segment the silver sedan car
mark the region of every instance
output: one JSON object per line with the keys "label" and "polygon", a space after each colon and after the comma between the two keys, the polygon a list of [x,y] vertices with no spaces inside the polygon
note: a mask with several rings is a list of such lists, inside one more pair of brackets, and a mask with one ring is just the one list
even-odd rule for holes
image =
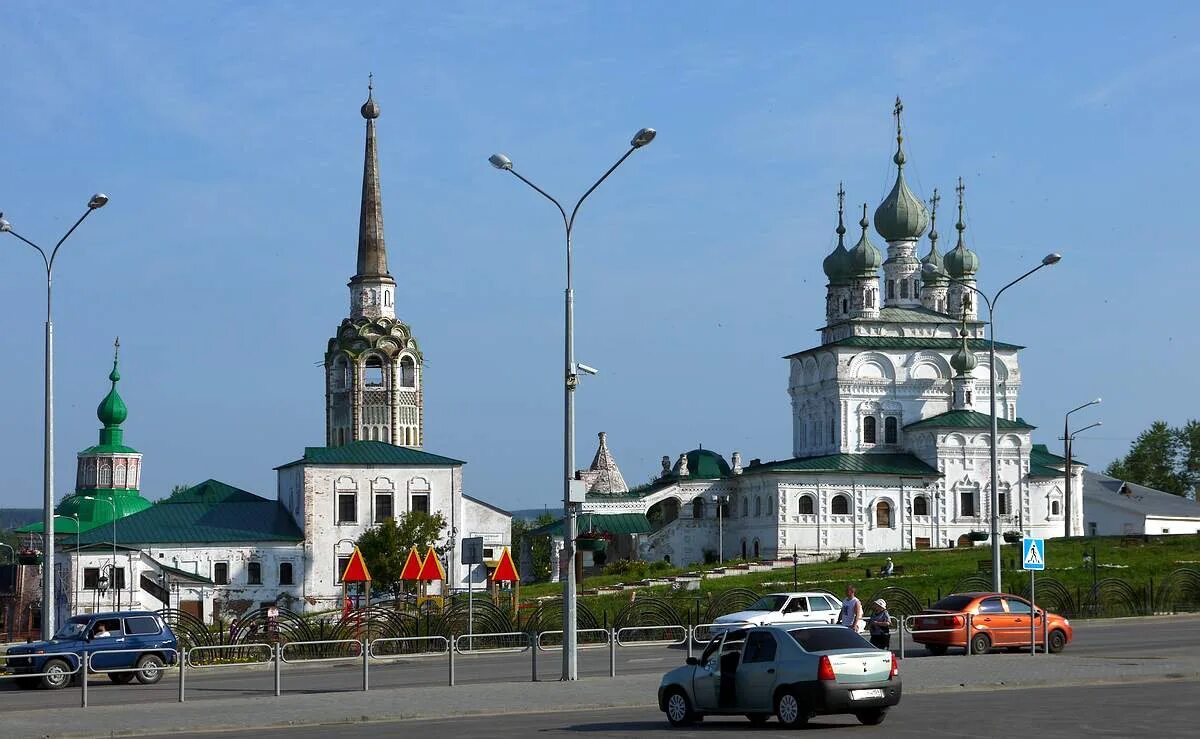
{"label": "silver sedan car", "polygon": [[686,664],[665,674],[660,685],[657,702],[673,726],[687,725],[707,715],[744,715],[754,724],[766,722],[773,713],[785,727],[803,726],[814,715],[853,713],[861,723],[872,725],[882,723],[889,708],[900,701],[902,689],[897,660],[891,652],[880,650],[849,629],[833,625],[772,625],[738,629],[714,636],[699,658],[689,657]]}

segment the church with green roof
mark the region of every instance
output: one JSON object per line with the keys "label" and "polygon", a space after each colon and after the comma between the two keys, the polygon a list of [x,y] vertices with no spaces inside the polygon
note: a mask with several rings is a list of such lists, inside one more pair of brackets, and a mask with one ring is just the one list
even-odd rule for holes
{"label": "church with green roof", "polygon": [[[663,468],[651,483],[630,489],[624,483],[603,438],[592,468],[577,473],[588,489],[580,526],[605,531],[611,515],[628,529],[630,515],[644,515],[642,530],[617,543],[643,558],[683,564],[739,558],[766,559],[809,553],[890,551],[976,545],[990,538],[993,486],[997,487],[1001,534],[1046,537],[1083,534],[1082,496],[1064,499],[1065,461],[1032,441],[1033,427],[1018,414],[1018,400],[1024,379],[1019,364],[1020,345],[996,341],[996,365],[989,364],[987,336],[975,292],[981,259],[966,243],[965,185],[958,179],[955,247],[944,253],[939,246],[937,189],[926,202],[914,193],[907,179],[901,101],[896,99],[893,186],[868,220],[868,204],[862,203],[857,238],[848,246],[844,187],[839,187],[832,248],[819,263],[828,282],[819,344],[787,355],[793,457],[781,460],[748,459],[701,448],[663,457]],[[989,388],[992,375],[996,383],[998,472],[996,481],[990,475],[991,424]],[[1073,463],[1073,489],[1082,490],[1083,464]]]}

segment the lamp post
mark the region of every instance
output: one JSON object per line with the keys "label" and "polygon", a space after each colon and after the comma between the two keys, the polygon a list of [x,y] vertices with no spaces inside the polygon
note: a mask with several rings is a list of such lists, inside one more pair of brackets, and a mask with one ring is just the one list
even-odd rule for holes
{"label": "lamp post", "polygon": [[50,251],[49,255],[38,245],[13,230],[11,224],[0,215],[0,233],[8,232],[37,251],[43,258],[46,275],[46,303],[44,385],[45,389],[44,410],[44,475],[43,516],[44,550],[42,592],[42,637],[49,641],[55,633],[54,545],[52,533],[53,527],[53,441],[53,343],[52,302],[52,268],[59,249],[65,241],[91,213],[107,204],[109,197],[101,193],[92,195],[87,204],[87,209]]}
{"label": "lamp post", "polygon": [[711,496],[715,503],[717,510],[719,542],[718,564],[723,564],[723,507],[728,498],[728,494],[715,494]]}
{"label": "lamp post", "polygon": [[497,169],[509,172],[554,204],[560,212],[565,227],[566,263],[565,316],[564,448],[563,504],[564,520],[564,554],[569,564],[563,584],[563,666],[561,680],[568,681],[578,680],[577,660],[576,583],[574,566],[575,548],[575,527],[574,506],[571,500],[571,484],[574,473],[574,392],[578,382],[578,371],[588,371],[576,364],[574,357],[573,312],[573,270],[572,233],[575,216],[585,199],[635,151],[649,144],[657,136],[653,128],[642,128],[632,138],[629,149],[579,198],[568,218],[565,208],[557,200],[514,169],[513,162],[506,155],[497,153],[489,157],[489,162]]}
{"label": "lamp post", "polygon": [[117,547],[117,531],[116,527],[117,519],[117,509],[114,501],[108,498],[99,498],[92,496],[82,496],[81,499],[94,502],[99,501],[107,502],[112,508],[113,515],[112,520],[112,566],[113,578],[112,580],[114,592],[117,586],[116,579]]}
{"label": "lamp post", "polygon": [[1069,429],[1069,418],[1071,414],[1088,407],[1102,403],[1102,398],[1097,398],[1067,412],[1064,417],[1064,455],[1066,460],[1065,473],[1064,500],[1064,515],[1065,523],[1064,536],[1069,538],[1072,534],[1072,520],[1071,469],[1072,449],[1071,445],[1072,435]]}
{"label": "lamp post", "polygon": [[921,271],[926,274],[939,274],[946,279],[970,290],[979,296],[986,303],[988,310],[989,354],[989,383],[990,427],[991,531],[992,575],[993,592],[1001,592],[1001,569],[999,519],[999,488],[997,454],[998,421],[996,411],[996,371],[994,316],[995,304],[1003,293],[1009,288],[1043,268],[1058,263],[1062,257],[1057,253],[1051,253],[1043,257],[1040,264],[1003,286],[990,299],[983,293],[968,283],[945,274],[939,267],[931,264],[924,264]]}

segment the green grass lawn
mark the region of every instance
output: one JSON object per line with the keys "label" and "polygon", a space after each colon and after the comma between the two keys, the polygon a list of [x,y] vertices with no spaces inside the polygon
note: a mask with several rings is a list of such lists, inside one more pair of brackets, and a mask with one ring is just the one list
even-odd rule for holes
{"label": "green grass lawn", "polygon": [[[842,596],[847,585],[855,584],[862,599],[870,598],[888,588],[904,588],[923,606],[958,589],[981,589],[980,585],[963,586],[965,577],[981,575],[990,583],[990,570],[980,571],[979,562],[986,560],[990,566],[991,549],[987,544],[973,548],[875,553],[840,561],[798,565],[795,586],[799,590],[823,590]],[[1136,590],[1152,585],[1157,589],[1170,572],[1188,567],[1200,573],[1200,536],[1180,535],[1130,539],[1119,537],[1048,539],[1045,554],[1048,569],[1037,574],[1048,594],[1054,580],[1067,592],[1085,599],[1093,584],[1093,569],[1084,563],[1084,553],[1095,547],[1097,564],[1094,575],[1098,583],[1111,578],[1123,581]],[[700,591],[674,591],[667,587],[641,588],[637,597],[654,596],[667,598],[690,610],[703,609],[705,602],[734,587],[763,592],[793,589],[793,569],[788,568],[701,581]],[[1021,544],[1003,545],[1001,551],[1004,591],[1022,593],[1029,589],[1029,573],[1020,570]],[[613,595],[581,595],[579,602],[597,616],[606,613],[609,623],[632,601],[628,591]],[[522,601],[561,594],[560,583],[543,583],[521,588]],[[641,576],[604,575],[584,578],[582,589],[638,580]],[[866,569],[876,573],[889,555],[904,574],[888,578],[866,577]],[[697,571],[701,568],[657,570],[652,577],[663,577]],[[1102,593],[1120,584],[1101,585]],[[1192,593],[1191,600],[1200,600],[1200,593]]]}

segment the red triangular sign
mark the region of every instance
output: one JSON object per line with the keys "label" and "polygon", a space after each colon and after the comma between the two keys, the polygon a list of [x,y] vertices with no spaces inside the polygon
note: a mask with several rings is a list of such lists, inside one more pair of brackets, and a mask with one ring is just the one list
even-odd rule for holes
{"label": "red triangular sign", "polygon": [[428,549],[419,574],[419,579],[423,581],[445,580],[445,571],[436,553],[432,548]]}
{"label": "red triangular sign", "polygon": [[491,579],[495,582],[515,582],[519,581],[519,576],[508,547],[504,547],[501,556]]}
{"label": "red triangular sign", "polygon": [[418,580],[422,566],[422,560],[418,554],[415,546],[410,549],[404,564],[400,578],[402,580]]}
{"label": "red triangular sign", "polygon": [[342,575],[342,582],[371,582],[371,577],[361,553],[356,546]]}

